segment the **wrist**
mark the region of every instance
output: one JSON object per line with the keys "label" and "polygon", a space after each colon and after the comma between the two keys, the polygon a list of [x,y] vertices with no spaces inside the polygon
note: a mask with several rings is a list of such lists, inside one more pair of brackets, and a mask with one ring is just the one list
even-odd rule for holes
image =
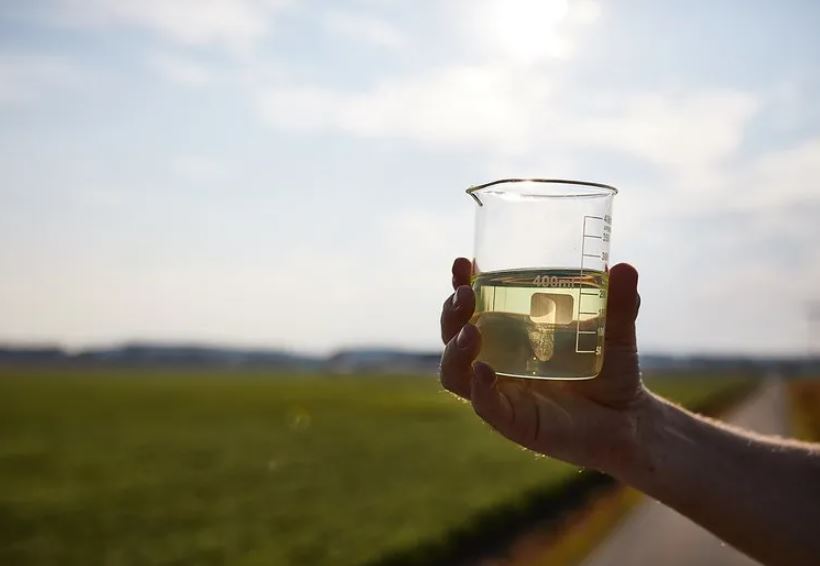
{"label": "wrist", "polygon": [[602,470],[623,482],[632,485],[641,485],[647,474],[651,475],[656,466],[655,462],[659,445],[658,435],[664,428],[664,423],[667,419],[668,403],[644,388],[640,395],[630,407],[622,412],[621,434],[615,450],[611,452],[611,457]]}

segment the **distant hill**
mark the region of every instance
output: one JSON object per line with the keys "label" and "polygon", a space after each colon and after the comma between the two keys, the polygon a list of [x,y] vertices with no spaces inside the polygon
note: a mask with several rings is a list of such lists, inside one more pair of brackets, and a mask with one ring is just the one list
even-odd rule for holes
{"label": "distant hill", "polygon": [[[415,351],[387,348],[352,348],[340,350],[328,356],[315,356],[274,349],[247,349],[188,344],[131,343],[109,348],[92,348],[76,352],[68,352],[56,346],[34,346],[30,347],[0,346],[0,365],[43,365],[112,366],[127,367],[256,368],[280,371],[350,373],[435,373],[438,368],[441,351]],[[641,368],[647,373],[748,372],[794,376],[820,376],[820,357],[788,358],[753,358],[738,356],[682,356],[645,354],[641,356]]]}
{"label": "distant hill", "polygon": [[383,348],[373,348],[369,349],[352,349],[342,350],[328,357],[325,361],[325,365],[328,370],[339,373],[368,372],[392,373],[399,372],[437,371],[441,356],[441,352],[414,352]]}
{"label": "distant hill", "polygon": [[324,358],[297,354],[279,350],[226,348],[189,344],[170,344],[133,343],[109,348],[93,348],[75,352],[68,352],[56,347],[19,348],[9,347],[0,347],[0,363],[30,363],[51,364],[58,363],[83,365],[110,365],[136,367],[166,366],[205,367],[258,367],[262,368],[303,370],[320,369],[324,366]]}
{"label": "distant hill", "polygon": [[68,357],[62,349],[55,347],[40,347],[36,346],[28,347],[4,347],[0,346],[0,363],[45,363],[62,362],[67,361]]}
{"label": "distant hill", "polygon": [[435,372],[438,367],[441,352],[414,352],[383,348],[346,349],[328,356],[314,356],[273,349],[247,349],[209,346],[193,344],[168,344],[132,343],[114,347],[86,349],[78,352],[68,352],[58,347],[51,346],[23,347],[0,346],[0,364],[113,366],[126,367],[166,367],[255,368],[288,371],[330,371],[336,373],[367,372],[402,373]]}

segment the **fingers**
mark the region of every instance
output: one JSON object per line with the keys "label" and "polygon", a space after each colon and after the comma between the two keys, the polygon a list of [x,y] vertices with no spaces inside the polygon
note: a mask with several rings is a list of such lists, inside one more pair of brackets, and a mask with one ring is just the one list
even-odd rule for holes
{"label": "fingers", "polygon": [[466,399],[470,398],[470,382],[473,374],[472,363],[480,351],[481,337],[476,327],[468,323],[475,309],[475,294],[469,285],[472,268],[471,262],[465,258],[457,258],[452,265],[452,283],[455,291],[444,303],[440,320],[442,341],[446,344],[440,368],[440,378],[443,386],[448,390]]}
{"label": "fingers", "polygon": [[467,285],[461,285],[457,289],[443,304],[440,321],[442,342],[448,343],[472,316],[475,308],[475,296],[472,288]]}
{"label": "fingers", "polygon": [[621,263],[614,266],[610,271],[605,338],[607,348],[636,349],[635,322],[640,304],[640,298],[637,291],[638,274],[634,267],[628,264]]}
{"label": "fingers", "polygon": [[470,384],[473,374],[472,363],[480,351],[481,343],[481,337],[477,328],[471,324],[465,324],[456,336],[448,341],[443,354],[440,369],[440,379],[444,388],[466,399],[470,399]]}
{"label": "fingers", "polygon": [[472,272],[472,265],[471,261],[463,257],[455,258],[452,268],[452,283],[453,289],[457,289],[460,285],[469,285]]}
{"label": "fingers", "polygon": [[452,268],[452,281],[455,291],[443,304],[440,322],[442,340],[446,345],[469,320],[475,310],[475,295],[469,285],[472,267],[471,262],[465,258],[457,258],[454,262]]}

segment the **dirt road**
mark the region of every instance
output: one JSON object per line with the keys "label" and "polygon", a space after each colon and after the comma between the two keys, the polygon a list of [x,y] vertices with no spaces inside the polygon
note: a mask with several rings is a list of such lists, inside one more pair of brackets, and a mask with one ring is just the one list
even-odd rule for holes
{"label": "dirt road", "polygon": [[[759,564],[723,543],[711,534],[671,509],[653,500],[648,500],[638,506],[588,558],[581,566],[693,566],[751,566]],[[780,379],[765,383],[748,401],[724,418],[729,422],[761,433],[788,434],[787,410],[784,386]]]}

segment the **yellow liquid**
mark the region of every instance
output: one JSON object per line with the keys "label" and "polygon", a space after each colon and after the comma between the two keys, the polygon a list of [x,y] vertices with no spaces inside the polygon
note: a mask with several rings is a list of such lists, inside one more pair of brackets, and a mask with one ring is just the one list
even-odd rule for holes
{"label": "yellow liquid", "polygon": [[591,270],[542,269],[532,270],[487,272],[474,276],[472,283],[476,296],[476,309],[471,321],[482,332],[482,347],[478,359],[492,366],[498,374],[507,376],[548,379],[588,379],[596,376],[600,371],[603,361],[604,331],[608,274]]}

